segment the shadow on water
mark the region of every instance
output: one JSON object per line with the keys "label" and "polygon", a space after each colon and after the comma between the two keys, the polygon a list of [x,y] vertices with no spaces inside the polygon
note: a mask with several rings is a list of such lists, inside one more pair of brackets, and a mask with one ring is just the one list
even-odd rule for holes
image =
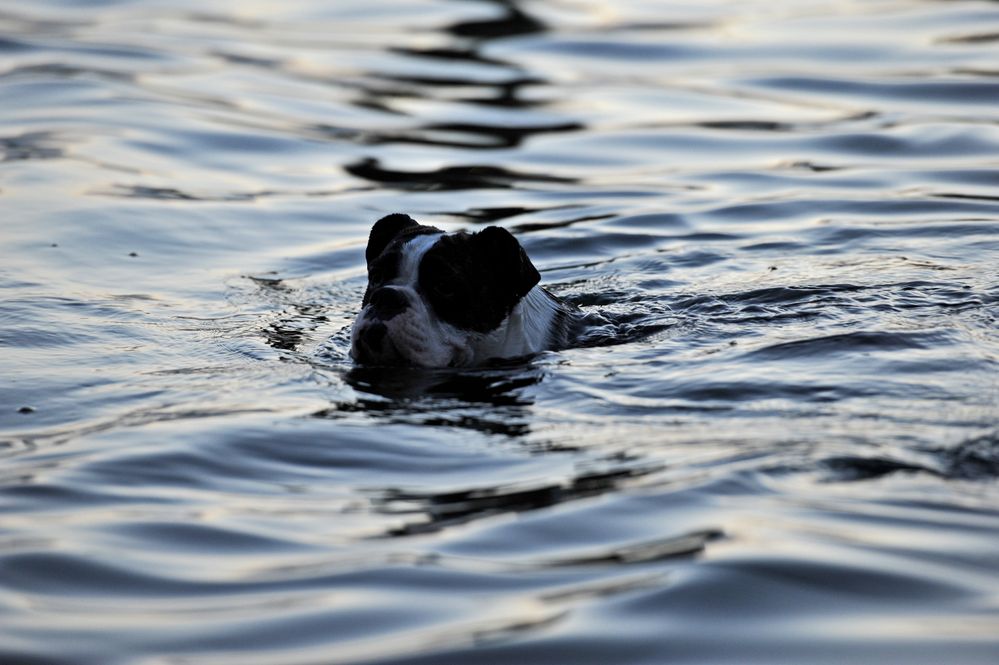
{"label": "shadow on water", "polygon": [[[375,367],[353,367],[343,377],[360,395],[355,401],[339,402],[311,415],[316,418],[337,419],[357,413],[390,423],[418,423],[425,426],[466,429],[489,435],[500,435],[525,444],[531,453],[576,453],[573,447],[526,441],[531,431],[531,408],[535,402],[529,390],[543,381],[546,369],[531,362],[516,361],[495,362],[491,367],[470,370]],[[596,469],[580,469],[566,480],[512,485],[485,485],[439,492],[417,491],[393,487],[368,490],[373,509],[386,514],[410,515],[414,518],[386,531],[383,536],[394,537],[431,533],[495,515],[533,511],[617,491],[629,482],[662,470],[662,464],[621,455]],[[718,534],[704,534],[703,538],[660,544],[656,550],[661,557],[689,555],[700,551],[706,542]],[[602,552],[593,562],[567,561],[550,565],[570,565],[636,558],[638,553]]]}
{"label": "shadow on water", "polygon": [[65,149],[55,144],[59,137],[53,132],[42,131],[44,132],[27,132],[14,136],[0,137],[0,162],[9,162],[25,160],[34,160],[57,159],[65,156]]}
{"label": "shadow on water", "polygon": [[[383,513],[420,515],[418,519],[391,529],[383,535],[395,537],[437,532],[450,527],[504,513],[520,513],[537,510],[618,491],[630,481],[662,470],[660,466],[648,465],[644,467],[635,466],[590,473],[583,472],[562,483],[551,483],[530,487],[478,487],[466,490],[446,492],[416,492],[389,488],[371,496],[374,507]],[[694,553],[703,548],[702,541],[670,548],[669,554],[673,556]],[[628,554],[620,552],[602,554],[584,563],[608,562],[629,558]],[[585,562],[574,559],[573,565]]]}
{"label": "shadow on water", "polygon": [[522,10],[518,0],[488,0],[489,4],[494,4],[503,9],[504,13],[500,16],[492,19],[471,21],[459,21],[444,29],[457,37],[467,37],[483,41],[500,38],[518,36],[543,32],[547,29],[546,24]]}
{"label": "shadow on water", "polygon": [[[527,139],[538,134],[578,131],[584,126],[576,122],[567,122],[548,125],[533,125],[501,126],[467,122],[423,124],[418,131],[410,134],[391,134],[383,133],[371,138],[367,143],[376,144],[404,143],[456,148],[483,149],[499,149],[516,148]],[[573,182],[563,177],[552,181],[557,182]]]}
{"label": "shadow on water", "polygon": [[922,474],[948,480],[984,481],[999,478],[999,432],[993,434],[969,439],[951,447],[925,447],[917,460],[906,460],[885,456],[877,457],[845,456],[831,457],[823,460],[822,464],[827,474],[826,482],[843,482],[872,480],[899,473]]}
{"label": "shadow on water", "polygon": [[[531,86],[545,86],[549,81],[534,75],[526,75],[520,67],[504,60],[483,55],[482,50],[490,41],[547,31],[547,25],[510,0],[491,0],[501,12],[494,18],[456,22],[441,29],[456,38],[452,46],[427,48],[397,47],[391,51],[418,60],[445,62],[459,67],[448,75],[374,72],[368,72],[366,79],[390,83],[388,89],[368,83],[358,85],[362,96],[353,103],[360,107],[398,113],[393,106],[394,100],[402,98],[441,99],[454,103],[501,107],[506,110],[526,109],[545,105],[546,101],[526,98],[522,91]],[[586,126],[574,121],[523,124],[476,121],[473,116],[469,120],[425,123],[411,129],[365,133],[352,137],[358,142],[369,145],[407,144],[478,150],[517,148],[536,135],[582,131]],[[381,185],[411,191],[511,188],[520,182],[572,184],[575,179],[548,174],[520,172],[489,165],[455,165],[429,171],[406,171],[387,168],[376,157],[366,157],[344,167],[349,174]],[[496,70],[495,75],[487,77],[463,73],[462,64],[475,67],[477,72],[484,66]]]}
{"label": "shadow on water", "polygon": [[337,419],[358,413],[381,421],[467,429],[487,434],[518,438],[530,433],[530,408],[534,402],[528,391],[544,379],[544,369],[530,364],[506,363],[492,367],[474,370],[434,369],[386,367],[352,367],[342,377],[359,394],[356,400],[337,402],[311,415],[318,418]]}
{"label": "shadow on water", "polygon": [[[545,32],[549,29],[545,23],[523,10],[516,0],[486,0],[486,4],[492,4],[502,11],[493,18],[457,22],[441,28],[443,32],[451,35],[457,39],[451,46],[442,48],[395,48],[396,52],[419,58],[441,59],[454,62],[493,66],[508,70],[512,76],[496,82],[488,82],[472,77],[425,77],[374,74],[373,77],[416,86],[418,96],[426,95],[426,89],[463,87],[476,90],[491,89],[495,94],[490,97],[476,97],[460,99],[467,103],[497,106],[517,109],[534,107],[544,103],[536,100],[526,99],[521,94],[523,88],[530,86],[540,86],[548,83],[545,79],[523,73],[522,68],[504,60],[483,55],[482,50],[489,42],[501,39]],[[375,94],[374,103],[381,103]]]}
{"label": "shadow on water", "polygon": [[423,190],[436,191],[443,191],[473,189],[503,189],[513,187],[516,183],[526,181],[570,184],[575,181],[570,178],[539,173],[520,172],[496,166],[480,166],[474,165],[455,167],[448,167],[427,171],[404,171],[384,168],[376,158],[366,158],[344,167],[346,171],[352,175],[377,183],[383,186],[413,191]]}
{"label": "shadow on water", "polygon": [[[523,447],[529,455],[580,452],[571,445],[531,439],[534,402],[531,390],[543,382],[548,369],[527,358],[493,362],[489,367],[470,369],[434,369],[395,367],[352,367],[341,376],[358,393],[355,399],[336,402],[310,415],[314,418],[333,420],[361,417],[385,424],[404,424],[467,430],[485,435],[504,437]],[[380,537],[397,537],[432,533],[500,514],[534,511],[618,491],[640,478],[662,471],[662,463],[618,453],[592,467],[578,467],[568,478],[533,481],[511,485],[477,485],[443,491],[424,491],[396,487],[370,488],[366,493],[373,509],[383,514],[408,516],[405,522],[387,529]],[[721,535],[717,532],[706,532],[660,542],[641,543],[621,550],[604,551],[582,558],[549,561],[542,565],[553,567],[685,557],[699,553],[707,542]]]}

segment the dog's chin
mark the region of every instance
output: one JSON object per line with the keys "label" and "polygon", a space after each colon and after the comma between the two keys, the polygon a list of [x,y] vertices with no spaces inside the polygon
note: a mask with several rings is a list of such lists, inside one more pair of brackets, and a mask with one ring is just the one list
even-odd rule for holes
{"label": "dog's chin", "polygon": [[353,360],[359,365],[375,367],[402,367],[431,369],[449,367],[462,367],[470,364],[466,359],[464,354],[454,354],[449,358],[445,359],[439,353],[431,356],[401,352],[393,346],[374,354],[368,350],[357,347],[352,347],[350,354]]}
{"label": "dog's chin", "polygon": [[382,348],[376,350],[357,342],[353,342],[350,352],[351,358],[358,364],[369,366],[405,366],[411,364],[389,343],[383,344]]}
{"label": "dog's chin", "polygon": [[354,361],[362,365],[434,368],[468,366],[473,359],[469,348],[451,335],[444,335],[419,324],[414,315],[400,315],[387,322],[365,316],[361,315],[352,332],[351,349],[350,354]]}

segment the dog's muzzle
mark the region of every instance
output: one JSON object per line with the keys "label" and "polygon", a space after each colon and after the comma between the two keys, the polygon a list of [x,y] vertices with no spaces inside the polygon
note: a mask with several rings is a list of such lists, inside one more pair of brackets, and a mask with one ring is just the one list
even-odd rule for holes
{"label": "dog's muzzle", "polygon": [[395,287],[381,287],[371,295],[362,320],[358,321],[359,327],[354,336],[352,354],[356,361],[367,364],[381,364],[398,362],[401,356],[389,337],[387,323],[410,307],[409,297],[403,292]]}

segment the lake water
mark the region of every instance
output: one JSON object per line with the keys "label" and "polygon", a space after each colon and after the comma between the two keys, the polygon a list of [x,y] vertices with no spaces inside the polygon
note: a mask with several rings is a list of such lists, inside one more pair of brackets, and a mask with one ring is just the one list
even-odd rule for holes
{"label": "lake water", "polygon": [[[731,0],[253,1],[7,1],[0,8],[0,662],[12,665],[648,664],[998,663],[999,655],[999,5],[994,2]],[[354,368],[347,357],[349,328],[365,286],[363,248],[372,221],[397,210],[451,231],[498,223],[518,235],[553,293],[613,319],[603,343],[466,372]]]}

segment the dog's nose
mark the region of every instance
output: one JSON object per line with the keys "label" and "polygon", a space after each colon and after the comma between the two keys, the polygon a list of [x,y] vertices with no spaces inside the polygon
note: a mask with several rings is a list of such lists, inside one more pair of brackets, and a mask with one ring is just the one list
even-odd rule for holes
{"label": "dog's nose", "polygon": [[[406,310],[409,306],[409,300],[406,295],[396,288],[388,287],[378,289],[372,295],[369,303],[378,317],[382,321],[387,321]],[[383,331],[384,336],[384,326],[382,326]]]}

